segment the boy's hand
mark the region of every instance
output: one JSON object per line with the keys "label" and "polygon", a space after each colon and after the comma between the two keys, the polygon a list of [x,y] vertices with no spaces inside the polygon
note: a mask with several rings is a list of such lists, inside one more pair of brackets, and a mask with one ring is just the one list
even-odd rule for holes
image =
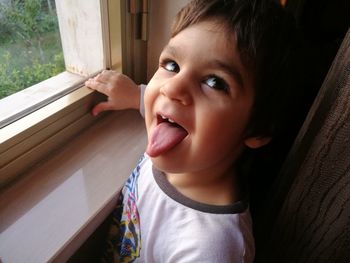
{"label": "boy's hand", "polygon": [[134,109],[139,109],[140,103],[140,90],[139,86],[134,83],[130,78],[125,75],[116,72],[111,70],[105,70],[93,78],[91,78],[85,82],[85,85],[90,88],[104,94],[108,97],[107,101],[99,103],[93,108],[92,113],[95,117],[101,112],[109,110]]}

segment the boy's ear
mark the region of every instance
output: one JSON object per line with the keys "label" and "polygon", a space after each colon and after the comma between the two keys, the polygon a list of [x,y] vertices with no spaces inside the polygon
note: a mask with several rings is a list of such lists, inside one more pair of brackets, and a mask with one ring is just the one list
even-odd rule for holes
{"label": "boy's ear", "polygon": [[267,144],[271,141],[271,137],[250,137],[244,140],[244,144],[248,147],[254,149],[261,147]]}

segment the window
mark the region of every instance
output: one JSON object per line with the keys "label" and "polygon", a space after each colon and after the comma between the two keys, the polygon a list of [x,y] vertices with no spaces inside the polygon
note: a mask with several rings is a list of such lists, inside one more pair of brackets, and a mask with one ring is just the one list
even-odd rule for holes
{"label": "window", "polygon": [[126,10],[126,2],[122,0],[118,1],[108,0],[58,0],[56,6],[66,71],[7,97],[0,101],[0,187],[6,184],[19,174],[23,172],[54,149],[95,120],[89,113],[91,104],[98,99],[98,95],[83,86],[86,78],[108,67],[119,70],[123,67],[121,62],[122,54],[122,35],[121,26],[122,10]]}
{"label": "window", "polygon": [[58,26],[55,3],[54,0],[13,0],[0,2],[0,95],[0,99],[55,75],[64,71],[64,63]]}
{"label": "window", "polygon": [[[101,1],[96,0],[82,1],[71,1],[63,0],[56,3],[60,32],[62,40],[62,45],[64,54],[65,66],[66,71],[40,83],[6,98],[0,101],[1,112],[0,115],[0,125],[2,127],[56,99],[67,93],[67,89],[71,90],[75,88],[87,77],[106,67],[106,59],[108,51],[103,45],[108,42],[108,28],[105,29],[105,36],[103,36],[103,26],[108,26],[108,23],[104,23],[102,19],[108,20],[108,13],[103,11],[107,5],[107,1]],[[22,9],[29,9],[35,7],[33,3],[40,3],[42,0],[30,0],[20,1],[16,0],[14,3],[19,6],[23,6]],[[35,72],[29,73],[29,76],[35,75]],[[37,24],[43,24],[40,20]],[[18,7],[14,5],[14,10]],[[37,41],[32,45],[37,45]],[[88,17],[83,14],[89,14]]]}

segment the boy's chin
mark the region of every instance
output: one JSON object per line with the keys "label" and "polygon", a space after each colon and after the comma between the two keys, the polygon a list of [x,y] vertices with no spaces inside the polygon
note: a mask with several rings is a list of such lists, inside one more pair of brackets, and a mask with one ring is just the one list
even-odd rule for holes
{"label": "boy's chin", "polygon": [[154,157],[150,157],[152,161],[153,166],[158,170],[165,173],[180,173],[184,172],[181,168],[181,163],[179,163],[176,159],[172,158],[168,158],[170,157],[166,155],[159,155],[161,156]]}

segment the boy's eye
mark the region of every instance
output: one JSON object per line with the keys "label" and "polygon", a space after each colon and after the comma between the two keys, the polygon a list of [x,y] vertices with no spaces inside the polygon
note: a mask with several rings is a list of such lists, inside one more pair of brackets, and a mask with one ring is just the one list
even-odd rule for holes
{"label": "boy's eye", "polygon": [[218,77],[214,76],[210,76],[203,82],[211,88],[218,90],[225,91],[223,92],[228,92],[228,88],[229,88],[226,82],[222,79]]}
{"label": "boy's eye", "polygon": [[166,61],[165,63],[164,61],[163,68],[167,70],[167,71],[174,72],[178,73],[179,71],[179,67],[176,62],[172,61]]}

